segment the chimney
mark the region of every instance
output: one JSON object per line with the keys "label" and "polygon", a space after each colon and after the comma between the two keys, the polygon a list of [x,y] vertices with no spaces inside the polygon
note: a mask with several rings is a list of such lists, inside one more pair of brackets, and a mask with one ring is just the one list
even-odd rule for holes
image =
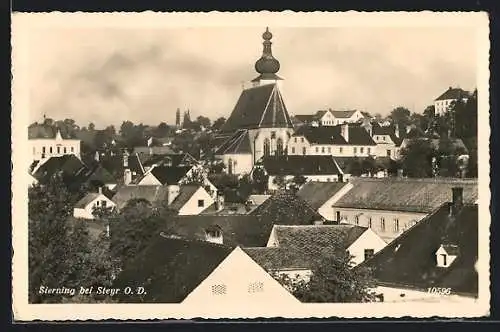
{"label": "chimney", "polygon": [[100,185],[98,188],[98,193],[101,194],[102,194],[102,188]]}
{"label": "chimney", "polygon": [[399,127],[398,123],[395,123],[395,126],[394,133],[397,138],[399,138],[400,134],[399,131]]}
{"label": "chimney", "polygon": [[168,185],[167,188],[167,205],[170,205],[175,199],[179,195],[180,189],[179,185]]}
{"label": "chimney", "polygon": [[124,183],[125,185],[129,185],[132,181],[132,173],[130,169],[125,169],[124,172]]}
{"label": "chimney", "polygon": [[452,211],[453,215],[456,215],[461,209],[463,205],[463,187],[453,187],[452,190]]}
{"label": "chimney", "polygon": [[128,168],[128,158],[129,156],[127,151],[125,151],[123,155],[123,166],[124,168]]}
{"label": "chimney", "polygon": [[345,140],[348,144],[349,140],[349,127],[348,123],[345,123],[341,125],[341,135]]}

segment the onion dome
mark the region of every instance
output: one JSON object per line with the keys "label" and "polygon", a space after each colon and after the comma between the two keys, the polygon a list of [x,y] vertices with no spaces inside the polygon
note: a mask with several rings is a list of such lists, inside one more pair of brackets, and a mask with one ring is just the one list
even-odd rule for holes
{"label": "onion dome", "polygon": [[273,57],[271,48],[272,42],[270,41],[272,38],[272,34],[267,27],[262,36],[264,40],[263,45],[263,52],[261,58],[256,61],[255,66],[255,70],[259,73],[263,75],[270,74],[274,74],[278,72],[280,68],[280,64],[278,60]]}

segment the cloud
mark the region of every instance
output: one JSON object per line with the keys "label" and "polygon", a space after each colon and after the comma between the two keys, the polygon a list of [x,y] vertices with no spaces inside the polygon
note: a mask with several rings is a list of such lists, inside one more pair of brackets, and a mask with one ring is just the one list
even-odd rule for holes
{"label": "cloud", "polygon": [[[72,118],[84,126],[93,121],[99,128],[109,124],[119,125],[126,120],[140,123],[157,124],[162,121],[173,123],[176,108],[190,109],[193,116],[204,115],[214,119],[220,116],[228,117],[241,91],[241,83],[257,76],[253,67],[262,50],[261,29],[249,28],[162,29],[150,30],[108,29],[52,29],[40,29],[33,33],[30,54],[31,82],[31,121],[39,120],[44,113],[53,118]],[[321,108],[330,107],[336,109],[356,108],[375,113],[388,114],[392,108],[401,105],[420,112],[438,95],[451,84],[473,89],[476,81],[474,30],[441,28],[402,29],[376,28],[327,29],[313,28],[273,28],[273,53],[281,63],[280,75],[286,79],[283,92],[288,109],[292,114],[311,113]]]}

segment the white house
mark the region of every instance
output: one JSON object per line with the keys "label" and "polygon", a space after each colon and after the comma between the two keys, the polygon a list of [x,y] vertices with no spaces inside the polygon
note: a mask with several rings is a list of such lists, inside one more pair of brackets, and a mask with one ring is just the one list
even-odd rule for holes
{"label": "white house", "polygon": [[311,126],[315,127],[324,126],[334,126],[346,123],[355,123],[364,119],[363,115],[359,110],[341,111],[336,111],[329,109],[327,110],[318,110],[315,114],[299,115],[295,115],[294,117],[296,121],[302,124]]}
{"label": "white house", "polygon": [[216,202],[210,195],[202,186],[192,185],[182,185],[177,195],[169,206],[172,209],[177,211],[179,215],[195,215],[199,214],[203,211],[210,206]]}
{"label": "white house", "polygon": [[74,208],[73,215],[76,218],[89,219],[91,220],[96,218],[93,213],[96,208],[110,208],[114,209],[117,205],[115,203],[104,195],[100,189],[98,193],[89,193],[83,197],[80,201],[77,202]]}
{"label": "white house", "polygon": [[[205,305],[210,302],[210,308],[217,308],[217,311],[224,310],[229,310],[230,314],[235,314],[235,311],[243,313],[247,310],[255,310],[263,306],[297,306],[300,302],[277,281],[239,247],[237,247],[188,295],[182,303],[188,305]],[[237,270],[238,277],[234,277]],[[240,306],[241,302],[245,306]]]}
{"label": "white house", "polygon": [[455,88],[449,87],[447,90],[434,100],[435,114],[437,115],[441,115],[447,111],[454,101],[460,100],[466,102],[470,96],[470,93],[460,88]]}
{"label": "white house", "polygon": [[60,131],[58,129],[54,134],[52,129],[43,127],[39,125],[38,127],[30,127],[29,130],[29,141],[28,139],[29,148],[32,153],[32,160],[45,160],[51,157],[57,157],[72,154],[80,158],[80,148],[81,142],[79,139],[63,138]]}

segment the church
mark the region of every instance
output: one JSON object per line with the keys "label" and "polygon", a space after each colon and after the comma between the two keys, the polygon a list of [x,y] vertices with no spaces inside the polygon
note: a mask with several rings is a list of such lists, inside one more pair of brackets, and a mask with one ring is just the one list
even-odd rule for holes
{"label": "church", "polygon": [[250,173],[254,165],[264,156],[279,156],[287,153],[286,149],[288,142],[294,131],[293,125],[279,88],[283,83],[283,79],[277,75],[280,68],[280,62],[272,55],[272,35],[267,27],[262,36],[263,40],[263,55],[255,62],[255,69],[259,75],[251,81],[252,87],[243,90],[229,118],[221,129],[222,134],[225,138],[215,153],[216,157],[224,163],[226,172],[230,174],[239,174]]}

